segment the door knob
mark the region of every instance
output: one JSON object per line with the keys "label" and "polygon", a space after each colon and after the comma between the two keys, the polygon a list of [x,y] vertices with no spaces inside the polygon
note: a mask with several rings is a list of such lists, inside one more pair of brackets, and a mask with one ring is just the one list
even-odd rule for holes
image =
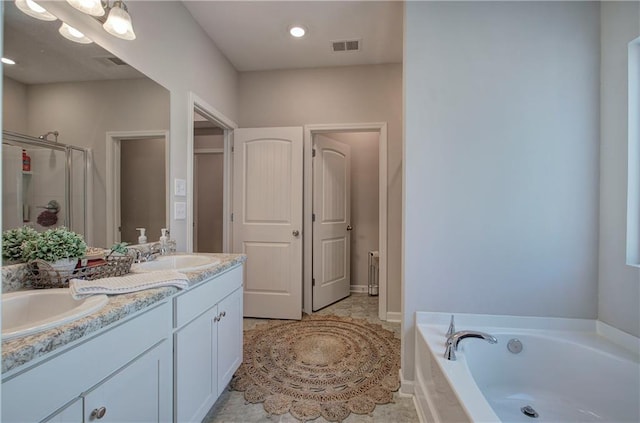
{"label": "door knob", "polygon": [[348,225],[346,229],[348,231],[354,230],[352,229],[354,228],[350,225]]}
{"label": "door knob", "polygon": [[292,232],[293,236],[297,237],[300,234],[298,230],[293,230]]}

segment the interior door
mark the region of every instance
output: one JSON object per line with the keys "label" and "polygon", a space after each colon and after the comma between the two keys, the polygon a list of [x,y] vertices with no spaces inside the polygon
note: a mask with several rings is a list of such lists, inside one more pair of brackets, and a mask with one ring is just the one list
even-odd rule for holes
{"label": "interior door", "polygon": [[313,311],[317,310],[348,296],[350,292],[350,235],[352,228],[350,224],[351,213],[350,190],[350,162],[351,154],[349,145],[341,143],[321,135],[316,135],[314,141],[313,176],[313,208],[314,212],[313,233]]}
{"label": "interior door", "polygon": [[234,251],[247,254],[244,285],[244,316],[280,319],[300,319],[302,311],[302,195],[303,132],[301,127],[284,127],[280,128],[262,128],[236,129],[234,136],[234,194],[233,229]]}

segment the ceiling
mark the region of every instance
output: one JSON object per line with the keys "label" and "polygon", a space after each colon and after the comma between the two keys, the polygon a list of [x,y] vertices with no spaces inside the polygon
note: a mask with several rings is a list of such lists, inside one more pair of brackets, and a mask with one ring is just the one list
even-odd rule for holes
{"label": "ceiling", "polygon": [[[399,1],[202,1],[184,0],[183,3],[199,24],[238,71],[242,71],[396,63],[402,63],[403,3]],[[64,39],[58,32],[60,21],[48,22],[32,18],[19,11],[13,1],[4,1],[4,56],[17,60],[17,65],[3,67],[5,75],[24,84],[139,78],[146,77],[128,65],[117,65],[109,60],[114,56],[96,44],[81,45]],[[354,40],[361,41],[361,51],[336,53],[331,50],[331,41]],[[308,29],[307,36],[296,40],[287,33],[291,24],[301,24]]]}
{"label": "ceiling", "polygon": [[25,84],[32,84],[62,82],[141,78],[146,77],[129,65],[117,65],[110,60],[114,56],[94,43],[85,45],[72,42],[62,37],[58,32],[61,21],[44,21],[33,18],[18,10],[13,1],[4,1],[4,56],[14,59],[18,64],[12,66],[4,65],[2,70],[6,76]]}
{"label": "ceiling", "polygon": [[[196,1],[182,0],[185,6],[199,24],[238,71],[246,71],[391,63],[401,63],[403,51],[403,3],[399,1]],[[332,41],[361,40],[361,51],[332,52]],[[288,35],[288,28],[295,24],[302,25],[307,28],[307,35],[299,40]]]}

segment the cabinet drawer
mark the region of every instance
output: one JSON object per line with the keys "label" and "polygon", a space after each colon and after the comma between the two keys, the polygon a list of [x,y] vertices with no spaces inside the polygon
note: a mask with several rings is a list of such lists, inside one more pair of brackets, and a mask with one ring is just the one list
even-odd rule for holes
{"label": "cabinet drawer", "polygon": [[216,304],[242,285],[242,265],[230,269],[226,272],[215,276],[210,280],[204,281],[195,287],[181,294],[174,298],[174,328],[178,328],[192,320]]}
{"label": "cabinet drawer", "polygon": [[40,421],[64,405],[97,382],[105,378],[170,334],[170,302],[164,302],[153,308],[120,323],[73,347],[55,354],[49,359],[2,382],[2,422],[31,422]]}

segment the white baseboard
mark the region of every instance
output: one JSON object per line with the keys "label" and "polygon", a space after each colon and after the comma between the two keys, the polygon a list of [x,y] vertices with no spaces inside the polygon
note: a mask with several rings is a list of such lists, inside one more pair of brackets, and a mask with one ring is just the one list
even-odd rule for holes
{"label": "white baseboard", "polygon": [[350,288],[350,292],[353,293],[368,293],[368,286],[366,285],[351,285]]}
{"label": "white baseboard", "polygon": [[426,416],[423,409],[422,409],[417,397],[418,396],[413,396],[413,401],[416,412],[418,416],[419,423],[429,423],[429,421]]}
{"label": "white baseboard", "polygon": [[399,373],[399,375],[401,383],[401,388],[400,386],[399,394],[405,396],[413,396],[414,394],[414,381],[404,379],[402,375],[402,371],[400,368]]}
{"label": "white baseboard", "polygon": [[402,314],[401,312],[387,312],[386,321],[389,322],[399,323],[401,322]]}

